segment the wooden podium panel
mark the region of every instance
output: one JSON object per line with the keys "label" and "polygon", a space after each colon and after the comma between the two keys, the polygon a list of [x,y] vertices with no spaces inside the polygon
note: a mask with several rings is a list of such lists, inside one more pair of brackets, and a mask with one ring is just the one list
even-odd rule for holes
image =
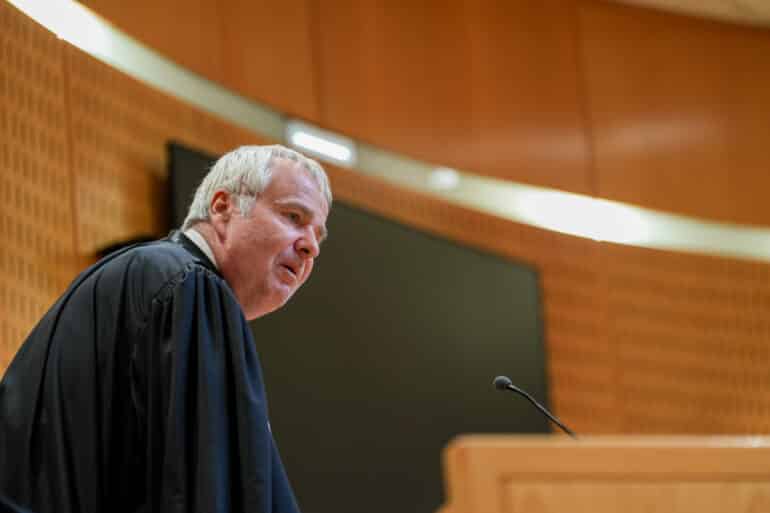
{"label": "wooden podium panel", "polygon": [[444,455],[447,501],[440,513],[611,513],[669,512],[673,513],[770,512],[770,437],[590,437],[574,440],[559,436],[507,436],[469,435],[454,440],[446,449]]}

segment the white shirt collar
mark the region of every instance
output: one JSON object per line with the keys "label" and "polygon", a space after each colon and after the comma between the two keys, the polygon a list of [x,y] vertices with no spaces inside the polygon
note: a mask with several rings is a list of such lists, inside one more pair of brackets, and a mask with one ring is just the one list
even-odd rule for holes
{"label": "white shirt collar", "polygon": [[206,240],[198,231],[193,228],[190,228],[184,232],[184,235],[188,237],[211,261],[214,265],[214,266],[218,268],[218,266],[212,250]]}

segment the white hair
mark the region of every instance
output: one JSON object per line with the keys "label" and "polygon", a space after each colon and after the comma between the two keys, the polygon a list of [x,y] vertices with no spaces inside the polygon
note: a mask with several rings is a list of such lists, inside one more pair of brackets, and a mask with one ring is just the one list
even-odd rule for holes
{"label": "white hair", "polygon": [[198,186],[181,229],[186,230],[198,222],[210,220],[209,209],[214,194],[219,191],[226,191],[238,197],[238,205],[242,215],[248,215],[255,202],[256,196],[266,189],[271,177],[271,166],[275,158],[287,159],[301,164],[316,182],[329,207],[331,207],[332,199],[331,189],[327,175],[319,163],[295,151],[280,145],[268,146],[242,146],[226,154],[217,161]]}

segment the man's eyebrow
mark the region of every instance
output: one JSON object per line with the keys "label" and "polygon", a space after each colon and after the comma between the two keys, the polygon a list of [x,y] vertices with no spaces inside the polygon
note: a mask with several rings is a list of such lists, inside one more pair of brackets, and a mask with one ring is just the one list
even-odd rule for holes
{"label": "man's eyebrow", "polygon": [[[311,209],[301,202],[293,200],[277,200],[276,203],[280,205],[280,206],[294,208],[301,211],[305,217],[312,218],[314,215]],[[318,239],[319,244],[323,242],[328,236],[328,231],[325,225],[321,225],[319,228],[320,234],[319,241]]]}

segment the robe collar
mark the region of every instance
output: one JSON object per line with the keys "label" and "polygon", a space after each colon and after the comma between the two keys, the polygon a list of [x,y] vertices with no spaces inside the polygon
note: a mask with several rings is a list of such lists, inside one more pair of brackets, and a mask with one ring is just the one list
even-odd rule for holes
{"label": "robe collar", "polygon": [[221,277],[222,276],[214,262],[188,237],[182,231],[175,230],[169,235],[168,240],[181,246],[190,253],[200,264],[214,272]]}
{"label": "robe collar", "polygon": [[210,246],[206,240],[201,233],[194,228],[190,228],[184,231],[184,235],[199,247],[213,264],[218,268],[218,265],[216,259]]}

